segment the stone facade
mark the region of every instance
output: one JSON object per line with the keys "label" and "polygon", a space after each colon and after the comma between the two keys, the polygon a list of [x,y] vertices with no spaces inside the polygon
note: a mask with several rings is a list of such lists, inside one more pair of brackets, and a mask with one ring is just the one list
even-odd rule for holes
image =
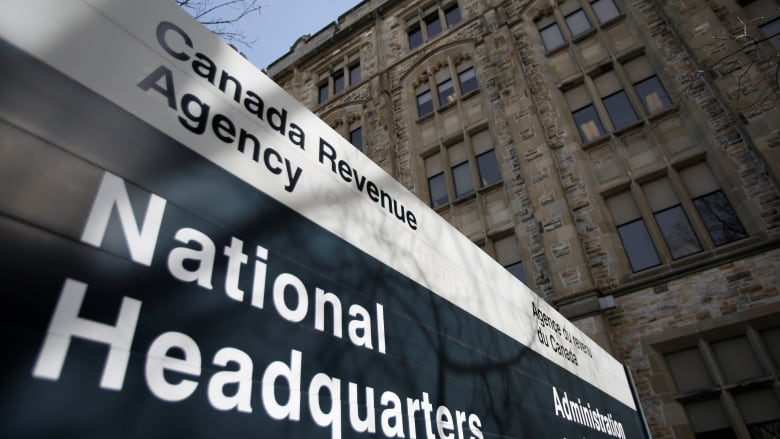
{"label": "stone facade", "polygon": [[[771,437],[780,430],[780,195],[780,105],[778,81],[778,3],[770,0],[746,1],[578,0],[556,1],[459,0],[420,2],[405,0],[366,0],[317,33],[302,37],[286,56],[269,66],[269,75],[347,138],[358,131],[366,154],[594,338],[631,369],[654,438],[716,437]],[[757,366],[732,366],[734,353],[754,359]],[[700,375],[686,373],[701,366]]]}

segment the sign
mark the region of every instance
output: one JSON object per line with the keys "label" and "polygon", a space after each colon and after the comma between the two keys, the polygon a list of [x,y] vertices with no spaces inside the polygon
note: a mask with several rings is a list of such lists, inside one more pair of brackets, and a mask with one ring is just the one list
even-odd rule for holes
{"label": "sign", "polygon": [[169,1],[13,0],[0,18],[0,215],[3,363],[0,375],[0,431],[4,437],[390,437],[463,439],[494,437],[645,437],[624,367],[293,98]]}

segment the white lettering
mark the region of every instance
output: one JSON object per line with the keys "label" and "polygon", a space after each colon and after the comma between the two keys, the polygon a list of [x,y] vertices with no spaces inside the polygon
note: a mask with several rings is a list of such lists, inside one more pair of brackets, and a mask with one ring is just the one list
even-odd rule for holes
{"label": "white lettering", "polygon": [[57,381],[60,377],[72,337],[77,337],[95,342],[109,344],[109,350],[100,382],[100,388],[121,391],[130,355],[130,350],[140,312],[141,302],[135,299],[123,297],[115,326],[80,318],[79,313],[87,288],[87,284],[71,279],[66,279],[51,321],[42,347],[32,372],[34,377]]}

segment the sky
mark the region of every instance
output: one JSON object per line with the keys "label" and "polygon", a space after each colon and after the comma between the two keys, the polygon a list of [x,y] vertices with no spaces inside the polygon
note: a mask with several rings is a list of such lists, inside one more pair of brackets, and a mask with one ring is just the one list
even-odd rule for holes
{"label": "sky", "polygon": [[244,31],[249,40],[256,39],[251,48],[241,47],[239,48],[255,66],[261,69],[266,67],[274,61],[289,52],[292,45],[302,36],[306,34],[314,34],[329,24],[337,20],[339,16],[361,2],[361,0],[263,0],[264,7],[257,13],[245,18],[238,23],[238,27]]}

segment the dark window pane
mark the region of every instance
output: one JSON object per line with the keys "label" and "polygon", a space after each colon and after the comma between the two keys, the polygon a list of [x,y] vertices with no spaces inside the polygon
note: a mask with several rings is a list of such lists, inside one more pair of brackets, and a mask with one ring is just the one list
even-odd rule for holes
{"label": "dark window pane", "polygon": [[349,75],[350,85],[353,85],[359,82],[361,78],[361,69],[360,64],[353,64],[349,69]]}
{"label": "dark window pane", "polygon": [[358,127],[351,131],[350,132],[350,142],[356,147],[360,150],[362,150],[363,146],[362,131],[362,127]]}
{"label": "dark window pane", "polygon": [[322,103],[326,101],[327,101],[329,88],[328,87],[328,83],[324,83],[319,86],[318,101],[318,103]]}
{"label": "dark window pane", "polygon": [[631,266],[634,273],[660,264],[660,260],[643,219],[641,219],[619,226],[617,229]]}
{"label": "dark window pane", "polygon": [[680,351],[666,354],[665,358],[677,390],[678,392],[685,393],[693,392],[694,393],[714,387],[714,383],[704,362],[704,360],[698,348],[694,347]]}
{"label": "dark window pane", "polygon": [[636,113],[631,105],[625,92],[622,90],[602,99],[613,126],[616,131],[620,130],[630,125],[638,120]]}
{"label": "dark window pane", "polygon": [[692,429],[697,439],[727,439],[736,438],[722,405],[718,399],[712,399],[708,400],[691,402],[684,404],[684,406]]}
{"label": "dark window pane", "polygon": [[340,92],[344,89],[345,83],[345,79],[344,75],[342,71],[339,71],[333,75],[334,93],[334,95]]}
{"label": "dark window pane", "polygon": [[431,206],[436,207],[448,203],[448,197],[445,179],[445,175],[441,173],[428,178],[428,183],[431,200]]}
{"label": "dark window pane", "polygon": [[457,4],[456,4],[446,10],[445,11],[445,15],[447,26],[451,26],[460,22],[462,18],[461,15],[460,10]]}
{"label": "dark window pane", "polygon": [[599,117],[593,105],[589,105],[574,112],[573,115],[583,142],[584,143],[590,142],[604,135],[604,129]]}
{"label": "dark window pane", "polygon": [[523,266],[522,262],[517,262],[512,264],[504,267],[517,278],[524,283],[527,283],[527,281],[524,270],[523,271]]}
{"label": "dark window pane", "polygon": [[457,165],[452,168],[453,176],[455,187],[455,194],[457,198],[473,192],[474,188],[470,167],[468,162],[464,162],[458,165]]}
{"label": "dark window pane", "polygon": [[478,85],[474,69],[475,68],[471,67],[459,73],[459,79],[461,91],[462,94],[465,95],[477,89]]}
{"label": "dark window pane", "polygon": [[557,23],[554,23],[540,30],[540,34],[542,38],[545,49],[549,51],[562,45],[565,41],[563,36]]}
{"label": "dark window pane", "polygon": [[455,101],[454,95],[455,91],[452,79],[448,79],[440,83],[439,83],[437,87],[439,99],[439,105],[444,106]]}
{"label": "dark window pane", "polygon": [[476,156],[478,170],[479,170],[481,186],[484,187],[492,184],[501,181],[501,177],[498,166],[494,149]]}
{"label": "dark window pane", "polygon": [[417,99],[418,113],[419,117],[425,116],[433,111],[433,105],[431,92],[429,90],[417,95]]}
{"label": "dark window pane", "polygon": [[591,29],[591,25],[587,17],[582,9],[581,9],[565,17],[565,20],[573,37],[575,37]]}
{"label": "dark window pane", "polygon": [[710,194],[695,199],[694,203],[715,245],[718,246],[748,237],[747,234],[736,213],[723,192],[719,190]]}
{"label": "dark window pane", "polygon": [[620,12],[613,0],[597,0],[590,3],[600,23],[604,23],[620,15]]}
{"label": "dark window pane", "polygon": [[743,336],[733,338],[711,343],[711,347],[726,382],[736,384],[746,380],[764,376],[766,374],[757,357],[747,337]]}
{"label": "dark window pane", "polygon": [[777,18],[772,21],[759,26],[759,30],[766,38],[770,38],[769,40],[776,50],[780,50],[780,18]]}
{"label": "dark window pane", "polygon": [[655,75],[636,83],[634,86],[637,93],[641,99],[646,111],[650,114],[657,111],[672,105],[671,100],[663,86]]}
{"label": "dark window pane", "polygon": [[655,218],[658,225],[674,260],[692,254],[700,252],[702,248],[682,207],[678,205],[671,208],[658,212],[654,213]]}
{"label": "dark window pane", "polygon": [[423,37],[421,29],[418,25],[408,31],[408,36],[410,50],[423,44]]}
{"label": "dark window pane", "polygon": [[427,37],[431,38],[437,35],[442,31],[442,27],[438,12],[435,12],[424,19],[426,25]]}

